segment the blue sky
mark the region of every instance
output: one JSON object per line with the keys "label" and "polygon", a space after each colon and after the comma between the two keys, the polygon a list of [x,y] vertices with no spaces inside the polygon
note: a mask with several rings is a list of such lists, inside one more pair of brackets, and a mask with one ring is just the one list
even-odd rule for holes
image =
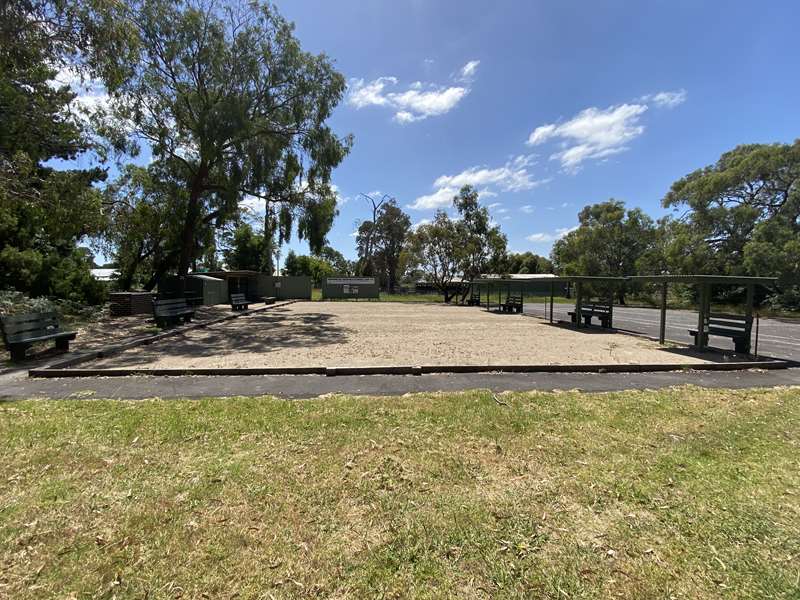
{"label": "blue sky", "polygon": [[[548,254],[554,239],[577,223],[576,214],[585,205],[615,197],[656,217],[665,214],[659,202],[674,180],[717,159],[721,153],[741,143],[790,142],[800,135],[800,47],[796,42],[800,8],[796,2],[538,2],[401,0],[386,2],[358,0],[289,0],[276,2],[281,13],[296,24],[296,33],[305,49],[328,54],[350,83],[348,95],[331,120],[338,134],[354,133],[354,148],[333,176],[343,201],[329,240],[348,257],[355,257],[353,233],[356,221],[369,217],[367,203],[357,195],[377,191],[394,196],[416,224],[432,217],[436,206],[446,205],[451,191],[463,183],[473,183],[484,192],[482,199],[509,238],[509,250]],[[294,242],[291,247],[307,253],[305,244]]]}

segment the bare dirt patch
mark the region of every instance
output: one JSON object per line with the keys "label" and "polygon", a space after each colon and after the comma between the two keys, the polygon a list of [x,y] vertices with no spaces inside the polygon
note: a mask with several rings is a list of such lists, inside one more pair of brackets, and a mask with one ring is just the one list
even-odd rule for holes
{"label": "bare dirt patch", "polygon": [[488,313],[478,308],[436,305],[389,303],[300,302],[239,318],[204,329],[192,331],[83,366],[106,368],[260,368],[265,367],[434,365],[591,364],[699,364],[713,360],[714,355],[696,355],[687,349],[663,348],[648,340],[597,329],[578,330],[550,325],[532,317]]}

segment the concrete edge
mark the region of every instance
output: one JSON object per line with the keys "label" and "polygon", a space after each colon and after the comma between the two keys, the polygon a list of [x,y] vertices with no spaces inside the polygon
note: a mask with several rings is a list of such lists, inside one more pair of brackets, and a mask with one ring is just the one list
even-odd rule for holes
{"label": "concrete edge", "polygon": [[756,369],[786,369],[794,365],[794,361],[772,360],[699,364],[688,364],[676,363],[670,364],[552,365],[454,365],[331,367],[273,367],[253,368],[147,369],[143,368],[115,369],[79,369],[53,368],[33,369],[29,371],[29,377],[40,378],[114,377],[127,376],[185,376],[280,375],[323,375],[328,377],[350,375],[413,375],[453,373],[637,373],[679,371],[734,371]]}
{"label": "concrete edge", "polygon": [[115,355],[132,348],[157,342],[161,340],[194,330],[203,328],[270,309],[285,306],[298,301],[296,300],[287,300],[280,303],[275,303],[252,309],[234,312],[211,320],[192,323],[172,328],[152,335],[140,337],[124,341],[95,350],[79,353],[64,359],[50,363],[40,368],[30,369],[28,373],[29,377],[44,377],[40,373],[47,371],[59,371],[74,365]]}

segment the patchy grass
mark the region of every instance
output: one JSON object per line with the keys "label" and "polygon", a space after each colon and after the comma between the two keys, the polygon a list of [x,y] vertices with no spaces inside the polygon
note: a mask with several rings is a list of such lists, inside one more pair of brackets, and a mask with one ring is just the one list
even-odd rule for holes
{"label": "patchy grass", "polygon": [[490,394],[485,392],[411,395],[399,398],[330,397],[304,401],[261,399],[117,402],[92,400],[19,402],[0,406],[0,598],[300,598],[304,597],[523,598],[798,598],[800,589],[800,389],[731,391],[684,388],[667,391],[586,395],[575,393]]}

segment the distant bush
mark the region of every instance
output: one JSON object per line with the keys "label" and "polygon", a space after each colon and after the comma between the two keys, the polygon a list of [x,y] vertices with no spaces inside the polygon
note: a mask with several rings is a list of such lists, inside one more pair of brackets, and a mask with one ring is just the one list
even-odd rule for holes
{"label": "distant bush", "polygon": [[102,308],[97,306],[88,306],[80,303],[62,299],[54,299],[42,296],[31,298],[21,292],[13,291],[0,291],[0,315],[25,314],[39,312],[56,312],[60,317],[72,320],[90,321],[98,318],[102,312]]}

